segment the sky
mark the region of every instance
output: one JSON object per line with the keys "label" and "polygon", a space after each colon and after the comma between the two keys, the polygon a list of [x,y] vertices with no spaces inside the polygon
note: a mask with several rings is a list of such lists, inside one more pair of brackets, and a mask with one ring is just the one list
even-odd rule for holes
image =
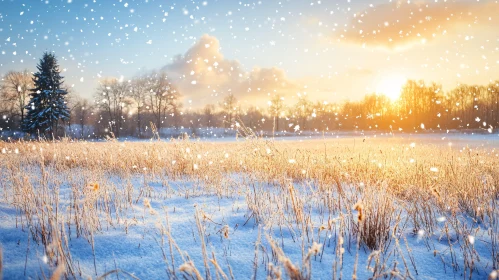
{"label": "sky", "polygon": [[273,0],[250,1],[226,0],[186,1],[144,0],[0,0],[0,76],[11,70],[27,69],[33,72],[43,52],[50,51],[56,54],[67,85],[83,97],[92,98],[100,81],[105,78],[114,77],[124,81],[155,71],[166,71],[181,93],[185,102],[194,107],[220,102],[227,94],[232,93],[244,104],[263,106],[275,95],[281,95],[288,103],[305,94],[312,100],[325,100],[331,102],[359,100],[369,93],[383,92],[396,100],[398,90],[406,79],[421,79],[442,84],[444,90],[450,90],[459,83],[484,84],[499,79],[499,3],[495,1],[466,1],[434,0],[430,1],[346,0],[337,1]]}

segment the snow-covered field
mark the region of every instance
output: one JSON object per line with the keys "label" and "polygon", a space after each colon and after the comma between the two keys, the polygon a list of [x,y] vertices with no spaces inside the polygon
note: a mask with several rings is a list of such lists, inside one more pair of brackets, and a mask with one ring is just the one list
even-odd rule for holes
{"label": "snow-covered field", "polygon": [[495,149],[499,136],[493,135],[403,135],[367,135],[308,140],[291,138],[275,140],[239,140],[234,142],[178,141],[170,143],[147,142],[63,143],[1,143],[0,242],[3,253],[3,279],[48,278],[62,271],[70,278],[149,279],[179,278],[246,279],[284,278],[303,279],[376,278],[411,279],[492,278],[499,262],[499,211],[498,204],[499,162]]}

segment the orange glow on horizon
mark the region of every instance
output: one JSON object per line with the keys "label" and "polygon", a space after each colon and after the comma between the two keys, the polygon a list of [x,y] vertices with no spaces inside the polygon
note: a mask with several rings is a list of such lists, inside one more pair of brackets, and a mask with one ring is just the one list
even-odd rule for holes
{"label": "orange glow on horizon", "polygon": [[391,74],[382,77],[378,82],[376,86],[376,93],[385,95],[393,101],[397,100],[400,96],[403,87],[407,80],[407,78],[402,75],[398,74]]}

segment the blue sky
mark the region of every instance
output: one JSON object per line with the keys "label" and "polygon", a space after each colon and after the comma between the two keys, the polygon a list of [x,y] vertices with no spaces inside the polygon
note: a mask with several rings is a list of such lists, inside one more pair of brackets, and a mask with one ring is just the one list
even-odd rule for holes
{"label": "blue sky", "polygon": [[[444,8],[433,3],[422,11],[420,6],[405,6],[396,11],[390,6],[395,2],[385,1],[304,1],[300,0],[264,1],[220,1],[88,0],[9,1],[0,0],[0,75],[9,70],[34,69],[43,51],[54,51],[66,76],[66,83],[82,96],[91,97],[101,78],[122,76],[126,79],[143,72],[161,68],[171,63],[175,55],[184,54],[206,33],[218,40],[220,45],[219,54],[230,60],[237,60],[247,72],[256,67],[281,69],[292,84],[298,85],[293,91],[320,92],[320,97],[327,99],[355,99],[375,90],[377,81],[390,78],[400,73],[409,78],[432,79],[449,87],[460,81],[483,83],[493,79],[497,66],[498,33],[491,28],[492,23],[471,27],[464,15],[451,23],[456,26],[462,24],[464,28],[452,31],[450,25],[442,38],[423,43],[413,40],[404,40],[404,47],[396,49],[384,45],[382,34],[398,37],[388,32],[407,29],[402,18],[394,18],[398,14],[419,12],[426,13],[430,25],[421,24],[420,29],[403,38],[415,38],[434,28],[439,33],[445,17],[471,12],[483,21],[490,15],[482,10],[497,11],[497,4],[483,9],[474,1],[449,2]],[[386,33],[376,33],[377,37],[352,37],[347,42],[340,34],[357,34],[363,23],[365,30],[380,29],[379,23],[396,21],[400,24],[393,31],[386,27]],[[367,9],[366,22],[359,23],[360,15]],[[185,96],[189,96],[190,88],[184,87]],[[487,56],[487,63],[483,62],[483,56]]]}

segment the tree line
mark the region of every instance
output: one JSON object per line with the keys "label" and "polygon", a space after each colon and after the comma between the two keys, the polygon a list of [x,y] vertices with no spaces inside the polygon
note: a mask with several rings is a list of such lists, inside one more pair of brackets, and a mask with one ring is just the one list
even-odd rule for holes
{"label": "tree line", "polygon": [[329,102],[325,100],[313,101],[306,95],[299,95],[292,105],[283,96],[275,95],[270,98],[266,107],[242,106],[236,94],[228,93],[220,103],[207,104],[202,109],[194,109],[184,106],[181,93],[165,72],[152,72],[128,79],[109,78],[101,80],[91,99],[81,97],[65,87],[59,72],[56,57],[46,52],[37,67],[38,71],[34,73],[27,71],[10,71],[2,77],[0,88],[0,129],[11,136],[21,132],[38,135],[41,131],[43,135],[66,136],[81,138],[119,137],[130,136],[142,138],[167,130],[174,131],[184,129],[195,135],[202,129],[221,128],[226,132],[235,129],[236,122],[256,132],[264,131],[273,133],[310,131],[325,132],[344,130],[408,131],[460,129],[482,129],[490,132],[499,125],[499,81],[483,85],[469,85],[461,84],[449,91],[443,91],[441,84],[410,80],[401,88],[400,97],[394,101],[382,94],[369,94],[359,101],[348,101],[340,103]]}

